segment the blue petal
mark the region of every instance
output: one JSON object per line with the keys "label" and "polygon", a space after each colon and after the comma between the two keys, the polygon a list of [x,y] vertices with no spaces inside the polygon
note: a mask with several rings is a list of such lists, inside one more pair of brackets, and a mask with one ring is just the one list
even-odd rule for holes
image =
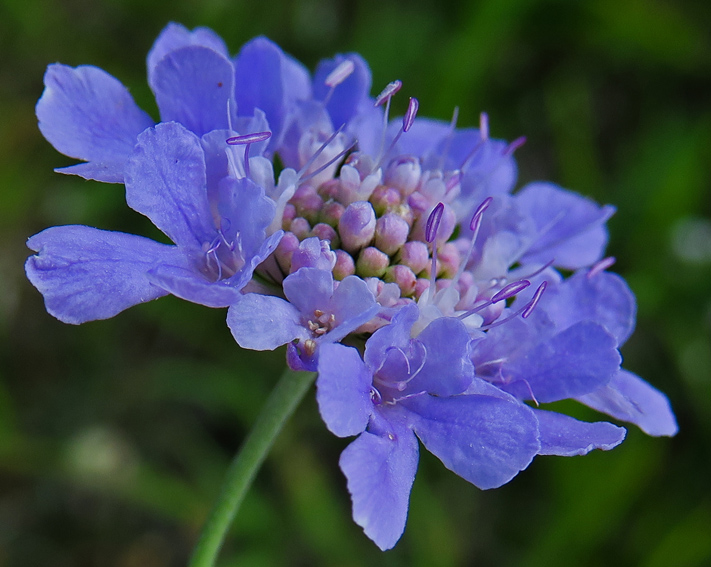
{"label": "blue petal", "polygon": [[589,320],[600,324],[617,339],[618,346],[623,344],[635,328],[636,304],[634,296],[624,280],[618,275],[606,272],[602,272],[589,277],[587,271],[581,271],[561,284],[546,291],[546,300],[541,305],[559,329],[564,329],[580,321]]}
{"label": "blue petal", "polygon": [[402,425],[393,425],[390,430],[379,435],[364,432],[343,451],[339,463],[346,477],[353,504],[353,517],[355,522],[363,528],[365,533],[382,551],[393,548],[404,531],[407,518],[410,491],[413,483],[419,457],[417,441],[412,432]]}
{"label": "blue petal", "polygon": [[313,316],[315,309],[327,312],[333,291],[333,277],[330,271],[304,267],[289,276],[283,281],[283,288],[286,298],[303,314],[309,318]]}
{"label": "blue petal", "polygon": [[74,68],[59,64],[49,65],[44,78],[45,89],[35,108],[40,129],[47,140],[60,152],[71,157],[91,162],[98,162],[96,166],[73,169],[63,169],[62,172],[76,174],[86,178],[109,182],[123,182],[123,165],[133,149],[138,134],[153,124],[152,119],[137,106],[126,88],[116,79],[104,71],[92,66],[81,66]]}
{"label": "blue petal", "polygon": [[229,286],[225,281],[212,282],[208,280],[192,266],[185,268],[177,268],[169,266],[157,266],[149,271],[148,275],[149,279],[154,285],[163,289],[169,293],[187,301],[214,308],[228,307],[241,297],[240,287]]}
{"label": "blue petal", "polygon": [[151,284],[146,272],[157,264],[181,266],[187,261],[176,247],[162,244],[137,236],[115,232],[104,231],[84,226],[61,226],[47,229],[29,239],[27,246],[38,253],[26,261],[26,272],[29,280],[43,294],[48,312],[65,323],[77,324],[92,320],[107,319],[132,306],[166,295],[165,291]]}
{"label": "blue petal", "polygon": [[156,65],[150,84],[155,96],[163,122],[174,121],[179,122],[199,136],[216,129],[228,129],[230,122],[228,111],[232,112],[235,105],[233,96],[234,88],[234,69],[229,59],[209,48],[198,46],[188,46],[169,53]]}
{"label": "blue petal", "polygon": [[365,282],[357,276],[348,276],[341,281],[334,292],[329,304],[328,310],[335,315],[337,327],[326,335],[323,339],[331,342],[338,341],[359,327],[372,319],[380,309],[372,293]]}
{"label": "blue petal", "polygon": [[323,101],[331,89],[323,83],[327,77],[338,65],[347,60],[354,62],[354,72],[336,87],[326,106],[333,126],[336,129],[350,121],[356,114],[361,107],[368,103],[372,80],[370,70],[364,59],[359,54],[352,53],[344,55],[338,55],[332,59],[321,61],[318,66],[314,75],[313,87],[314,99]]}
{"label": "blue petal", "polygon": [[275,205],[274,201],[266,197],[264,189],[247,178],[236,179],[227,177],[220,185],[220,195],[222,200],[219,207],[223,225],[222,229],[229,241],[239,238],[241,249],[245,257],[250,257],[258,251],[265,239],[266,229],[273,220],[275,213]]}
{"label": "blue petal", "polygon": [[321,416],[330,431],[340,437],[352,436],[364,431],[374,407],[371,397],[372,376],[361,359],[357,349],[337,344],[325,344],[319,347],[317,389],[317,400]]}
{"label": "blue petal", "polygon": [[616,348],[617,342],[601,325],[586,321],[576,324],[538,345],[522,356],[505,363],[502,368],[502,375],[511,382],[500,386],[521,399],[529,399],[533,397],[539,402],[547,403],[590,393],[606,385],[619,369],[621,358]]}
{"label": "blue petal", "polygon": [[540,448],[537,422],[530,408],[519,402],[485,395],[462,395],[445,398],[422,396],[400,402],[411,411],[413,429],[427,449],[439,458],[447,468],[482,489],[496,488],[506,483],[528,466]]}
{"label": "blue petal", "polygon": [[130,207],[146,216],[177,245],[202,253],[203,243],[210,244],[217,234],[207,198],[206,178],[204,156],[199,139],[177,123],[164,123],[145,131],[140,135],[134,153],[126,165],[126,199]]}
{"label": "blue petal", "polygon": [[611,380],[608,385],[592,393],[582,396],[578,400],[592,408],[618,419],[635,424],[646,433],[653,436],[672,436],[677,433],[678,427],[668,399],[664,394],[634,374],[621,369]]}
{"label": "blue petal", "polygon": [[309,336],[301,321],[301,315],[291,304],[277,297],[249,293],[244,295],[229,307],[227,318],[227,323],[236,341],[241,347],[254,350],[271,350],[296,339],[307,339]]}
{"label": "blue petal", "polygon": [[94,161],[92,162],[82,163],[72,166],[54,169],[55,172],[71,175],[76,175],[85,179],[109,183],[124,183],[124,175],[125,161],[103,162],[98,162]]}
{"label": "blue petal", "polygon": [[575,193],[565,190],[551,183],[540,182],[528,184],[516,196],[517,202],[533,217],[539,232],[537,240],[521,259],[521,263],[545,263],[554,258],[556,266],[571,269],[576,269],[593,264],[602,257],[608,238],[605,222],[616,210],[610,206],[601,207],[592,201]]}
{"label": "blue petal", "polygon": [[165,27],[157,38],[147,56],[147,63],[149,84],[153,84],[155,68],[162,59],[168,54],[181,48],[193,45],[202,46],[213,50],[227,58],[229,54],[226,46],[222,39],[210,29],[203,27],[196,28],[192,32],[180,24],[171,22]]}
{"label": "blue petal", "polygon": [[384,326],[377,330],[367,341],[364,359],[367,366],[374,371],[377,371],[385,361],[388,350],[392,347],[400,348],[404,350],[409,348],[411,339],[410,334],[411,328],[419,316],[419,311],[417,305],[411,303],[402,307],[393,318],[390,324]]}
{"label": "blue petal", "polygon": [[570,456],[585,455],[594,449],[609,450],[615,447],[624,440],[626,433],[625,429],[606,422],[587,423],[559,413],[533,409],[539,423],[541,446],[539,454],[544,455]]}
{"label": "blue petal", "polygon": [[258,37],[244,45],[235,60],[236,92],[238,112],[240,116],[251,116],[256,108],[261,109],[265,113],[273,134],[269,144],[270,149],[277,147],[280,143],[287,114],[293,101],[308,98],[310,91],[308,84],[308,72],[295,60],[287,57],[277,45],[264,37]]}
{"label": "blue petal", "polygon": [[461,321],[447,316],[433,320],[416,338],[426,347],[426,354],[425,363],[416,378],[412,380],[409,388],[413,391],[426,391],[431,394],[442,396],[449,396],[461,393],[470,385],[474,375],[474,368],[469,358],[469,347],[471,340],[469,334]]}

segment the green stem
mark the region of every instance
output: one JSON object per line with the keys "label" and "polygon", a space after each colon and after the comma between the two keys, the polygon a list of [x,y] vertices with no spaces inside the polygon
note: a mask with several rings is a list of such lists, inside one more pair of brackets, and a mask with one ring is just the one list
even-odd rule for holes
{"label": "green stem", "polygon": [[230,466],[220,494],[202,531],[201,535],[188,567],[214,567],[219,552],[226,534],[256,474],[267,455],[284,424],[293,413],[315,379],[315,373],[297,372],[287,369],[270,395],[252,429]]}

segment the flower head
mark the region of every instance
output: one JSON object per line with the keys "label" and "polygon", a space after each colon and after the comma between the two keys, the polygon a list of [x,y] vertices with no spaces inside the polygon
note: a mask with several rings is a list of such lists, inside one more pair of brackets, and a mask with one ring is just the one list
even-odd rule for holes
{"label": "flower head", "polygon": [[[317,401],[327,428],[340,437],[357,436],[339,459],[353,500],[354,519],[382,550],[393,547],[403,532],[421,443],[448,468],[482,489],[499,487],[527,467],[536,455],[576,455],[614,447],[624,439],[625,429],[608,422],[585,423],[538,406],[570,398],[655,435],[675,435],[677,425],[666,396],[622,367],[619,349],[634,328],[635,299],[623,279],[606,271],[615,260],[603,257],[608,236],[605,223],[615,210],[548,182],[531,183],[513,193],[517,175],[514,153],[526,139],[509,142],[491,138],[487,114],[481,114],[479,128],[457,128],[457,111],[449,123],[420,117],[418,99],[410,97],[404,118],[389,120],[390,101],[403,86],[395,80],[372,99],[369,66],[355,53],[321,61],[314,75],[264,37],[251,40],[231,59],[222,40],[208,29],[189,30],[172,23],[160,34],[147,58],[148,76],[162,119],[156,126],[117,80],[95,67],[49,66],[37,112],[42,132],[59,151],[87,162],[59,170],[95,180],[126,183],[127,205],[146,216],[175,243],[167,246],[136,236],[79,226],[53,227],[29,239],[28,278],[44,295],[49,312],[71,324],[111,316],[132,305],[170,293],[211,307],[229,307],[226,321],[239,346],[268,351],[287,344],[287,363],[295,370],[318,370]],[[285,166],[275,179],[274,156]]]}

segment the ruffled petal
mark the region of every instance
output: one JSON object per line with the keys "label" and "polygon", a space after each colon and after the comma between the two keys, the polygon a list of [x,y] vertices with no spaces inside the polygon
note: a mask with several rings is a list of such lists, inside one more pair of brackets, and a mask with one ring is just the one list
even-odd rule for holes
{"label": "ruffled petal", "polygon": [[353,436],[365,430],[373,409],[371,394],[372,376],[361,359],[357,349],[337,344],[326,344],[319,347],[317,389],[317,400],[321,416],[330,431],[340,437]]}
{"label": "ruffled petal", "polygon": [[134,152],[126,166],[126,198],[129,206],[147,217],[176,244],[187,249],[202,252],[203,243],[210,244],[217,234],[213,222],[207,195],[204,154],[199,139],[181,125],[174,123],[164,123],[147,130],[140,136]]}
{"label": "ruffled petal", "polygon": [[562,330],[580,321],[589,320],[600,324],[614,336],[621,346],[634,330],[636,314],[636,302],[633,294],[624,280],[616,274],[602,272],[589,276],[589,270],[579,272],[559,285],[546,291],[546,300],[541,306],[551,318],[558,328]]}
{"label": "ruffled petal", "polygon": [[392,425],[390,430],[377,435],[369,432],[364,432],[343,451],[339,462],[341,469],[347,478],[347,484],[353,504],[353,520],[363,528],[365,533],[382,551],[393,548],[401,536],[406,524],[410,493],[416,472],[419,456],[417,441],[412,431],[402,425]]}
{"label": "ruffled petal", "polygon": [[470,384],[474,375],[474,368],[469,357],[471,339],[463,323],[455,318],[444,317],[433,320],[416,338],[423,344],[426,350],[425,362],[423,367],[410,384],[410,391],[423,391],[440,396],[450,396],[462,393]]}
{"label": "ruffled petal", "polygon": [[339,341],[348,334],[369,321],[376,315],[380,308],[368,286],[361,278],[354,276],[348,276],[341,281],[335,291],[330,301],[328,310],[335,316],[337,327],[327,335],[327,340],[331,342]]}
{"label": "ruffled petal", "polygon": [[169,293],[187,301],[213,308],[227,307],[240,299],[239,287],[232,287],[224,281],[213,282],[208,280],[192,266],[185,268],[177,268],[170,266],[158,266],[149,271],[148,278],[154,285],[163,289]]}
{"label": "ruffled petal", "polygon": [[227,113],[235,106],[233,95],[234,89],[234,69],[229,59],[210,48],[195,45],[181,48],[165,55],[157,64],[151,78],[150,85],[155,95],[163,122],[177,121],[199,136],[216,129],[228,129],[231,120]]}
{"label": "ruffled petal", "polygon": [[621,369],[613,377],[608,385],[592,393],[582,396],[578,400],[592,408],[618,419],[635,424],[646,433],[653,436],[674,436],[679,429],[668,399],[664,394],[634,374],[625,370]]}
{"label": "ruffled petal", "polygon": [[67,156],[94,163],[74,169],[64,167],[61,172],[79,175],[85,178],[108,182],[123,182],[123,167],[133,148],[139,133],[153,124],[152,119],[137,106],[126,88],[116,79],[101,69],[91,66],[80,66],[75,69],[58,63],[48,67],[44,77],[45,89],[36,106],[36,114],[39,121],[39,127],[46,139],[59,151]]}
{"label": "ruffled petal", "polygon": [[520,399],[533,399],[545,403],[587,394],[605,386],[619,369],[621,358],[616,346],[617,342],[603,327],[595,323],[584,321],[574,325],[533,348],[523,356],[505,363],[502,367],[502,375],[507,382],[500,384],[502,388]]}
{"label": "ruffled petal", "polygon": [[390,323],[380,328],[368,339],[364,356],[365,363],[370,368],[374,370],[378,370],[385,361],[388,350],[393,347],[404,349],[408,349],[410,344],[410,331],[413,325],[419,316],[419,311],[417,305],[413,304],[407,304],[399,310]]}
{"label": "ruffled petal", "polygon": [[538,424],[530,408],[519,402],[486,395],[462,395],[444,398],[429,396],[420,396],[401,402],[412,414],[412,427],[426,448],[441,460],[445,466],[466,480],[483,489],[496,488],[508,482],[520,471],[526,468],[540,449],[538,438]]}
{"label": "ruffled petal", "polygon": [[559,413],[533,409],[539,423],[541,446],[539,455],[573,456],[586,454],[594,449],[609,450],[615,447],[623,441],[626,435],[625,429],[606,422],[587,423]]}
{"label": "ruffled petal", "polygon": [[327,311],[333,292],[333,277],[331,271],[305,267],[288,276],[283,283],[283,288],[286,298],[303,314],[308,317],[312,317],[315,310]]}
{"label": "ruffled petal", "polygon": [[276,297],[250,293],[242,296],[230,306],[227,316],[227,323],[236,341],[241,347],[254,350],[273,350],[282,345],[297,339],[307,339],[308,335],[301,321],[301,314],[288,302]]}
{"label": "ruffled petal", "polygon": [[545,263],[555,258],[555,265],[568,269],[576,269],[593,264],[602,257],[608,238],[605,222],[615,211],[614,207],[598,205],[591,200],[550,183],[539,182],[526,185],[516,196],[516,200],[533,218],[538,229],[538,237],[521,259],[522,263]]}
{"label": "ruffled petal", "polygon": [[324,81],[335,68],[346,60],[353,61],[354,67],[352,74],[336,87],[326,107],[334,129],[348,123],[356,114],[361,106],[368,102],[372,81],[370,69],[364,59],[359,54],[352,53],[344,55],[338,55],[332,59],[320,61],[314,75],[313,88],[314,98],[321,101],[325,100],[331,88],[326,85]]}
{"label": "ruffled petal", "polygon": [[181,48],[189,46],[202,46],[213,50],[229,59],[229,53],[223,40],[209,28],[201,27],[195,28],[192,32],[180,24],[172,22],[165,27],[157,38],[147,56],[147,64],[149,84],[153,84],[155,69],[159,62],[168,54]]}
{"label": "ruffled petal", "polygon": [[147,272],[155,265],[185,265],[186,259],[176,247],[162,244],[138,236],[116,232],[104,231],[84,226],[61,226],[47,229],[29,239],[27,246],[38,253],[28,259],[25,266],[28,279],[44,295],[47,312],[65,323],[77,324],[92,320],[107,319],[132,306],[166,295],[166,291],[151,284]]}

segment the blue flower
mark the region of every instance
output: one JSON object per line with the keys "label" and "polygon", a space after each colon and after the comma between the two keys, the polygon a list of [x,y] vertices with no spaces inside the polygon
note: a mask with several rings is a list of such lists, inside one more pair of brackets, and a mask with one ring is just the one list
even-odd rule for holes
{"label": "blue flower", "polygon": [[175,245],[164,245],[142,237],[83,226],[62,226],[50,228],[30,238],[27,246],[38,253],[26,261],[26,275],[44,296],[48,312],[63,321],[74,324],[111,317],[129,307],[170,293],[190,301],[213,307],[227,307],[240,296],[240,290],[250,281],[255,267],[273,251],[281,236],[281,231],[266,237],[266,229],[274,215],[274,203],[264,195],[264,190],[247,179],[224,178],[219,194],[209,196],[204,151],[199,139],[178,123],[164,123],[139,134],[138,142],[126,165],[126,195],[129,206],[148,217]]}
{"label": "blue flower", "polygon": [[540,448],[537,420],[531,410],[514,398],[476,378],[469,357],[470,337],[464,325],[455,319],[441,318],[431,323],[415,337],[410,336],[419,312],[414,304],[401,309],[390,324],[376,331],[367,342],[363,360],[355,348],[332,344],[322,345],[318,362],[317,399],[321,414],[328,428],[338,436],[360,436],[343,451],[340,461],[353,502],[353,518],[382,550],[393,547],[404,531],[410,491],[417,467],[418,447],[416,437],[451,470],[483,489],[500,487],[529,464]]}

